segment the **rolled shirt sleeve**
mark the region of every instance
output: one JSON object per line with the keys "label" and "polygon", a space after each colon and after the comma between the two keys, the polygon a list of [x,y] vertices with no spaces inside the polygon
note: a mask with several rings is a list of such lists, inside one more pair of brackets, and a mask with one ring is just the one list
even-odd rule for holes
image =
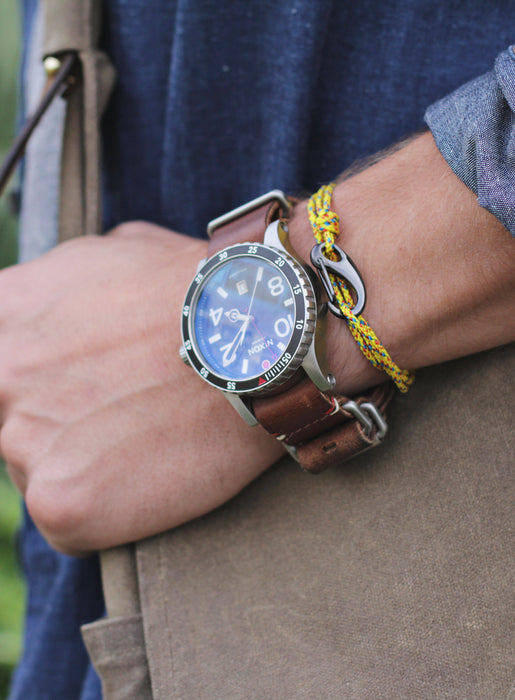
{"label": "rolled shirt sleeve", "polygon": [[515,237],[515,47],[511,46],[496,59],[494,70],[469,82],[429,107],[426,112],[425,119],[442,154],[456,175],[472,190],[477,194],[479,204],[496,216]]}

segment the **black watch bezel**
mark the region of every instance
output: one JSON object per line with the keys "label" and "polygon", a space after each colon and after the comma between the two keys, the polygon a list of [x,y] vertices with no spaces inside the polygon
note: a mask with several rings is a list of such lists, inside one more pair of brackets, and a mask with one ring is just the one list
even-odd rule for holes
{"label": "black watch bezel", "polygon": [[[264,393],[283,383],[298,369],[308,350],[313,336],[316,319],[315,295],[311,283],[303,269],[289,254],[261,243],[247,242],[234,245],[223,249],[207,260],[197,272],[187,291],[182,311],[182,333],[183,347],[190,365],[206,382],[223,391],[238,394],[249,394]],[[283,276],[291,288],[294,301],[294,327],[287,346],[277,361],[268,369],[259,375],[243,380],[229,379],[218,374],[203,357],[196,341],[194,326],[195,311],[200,294],[206,282],[212,274],[222,266],[240,257],[253,257],[260,258],[275,266],[279,274]]]}

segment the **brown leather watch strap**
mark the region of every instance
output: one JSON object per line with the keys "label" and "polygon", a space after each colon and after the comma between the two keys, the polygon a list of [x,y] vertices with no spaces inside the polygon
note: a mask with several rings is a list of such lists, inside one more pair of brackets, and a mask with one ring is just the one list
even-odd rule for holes
{"label": "brown leather watch strap", "polygon": [[303,468],[316,474],[331,464],[337,464],[377,444],[382,440],[381,424],[377,422],[375,413],[371,411],[370,406],[377,410],[381,419],[385,421],[385,410],[393,395],[394,387],[391,382],[379,385],[367,395],[351,398],[340,395],[332,395],[321,392],[307,376],[287,391],[269,397],[257,398],[252,401],[252,410],[260,424],[276,437],[295,450],[295,456]]}
{"label": "brown leather watch strap", "polygon": [[271,204],[267,203],[253,210],[239,218],[224,225],[217,229],[209,242],[208,251],[208,256],[210,257],[224,248],[242,242],[262,242],[264,233],[266,226],[265,221]]}
{"label": "brown leather watch strap", "polygon": [[263,242],[263,238],[266,227],[273,221],[285,215],[284,214],[278,202],[266,203],[231,221],[216,229],[209,242],[208,249],[208,258],[223,249],[232,245],[244,242]]}

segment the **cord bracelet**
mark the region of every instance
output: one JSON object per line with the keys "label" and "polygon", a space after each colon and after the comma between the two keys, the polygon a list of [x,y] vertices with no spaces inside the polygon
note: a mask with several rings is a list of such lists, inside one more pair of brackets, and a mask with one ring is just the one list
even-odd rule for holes
{"label": "cord bracelet", "polygon": [[[383,371],[392,379],[399,390],[405,394],[414,381],[414,374],[408,370],[402,370],[393,360],[372,329],[361,314],[366,298],[365,288],[358,271],[350,259],[335,242],[339,234],[339,216],[330,208],[335,182],[321,187],[309,200],[308,205],[309,220],[318,245],[312,250],[312,261],[317,269],[319,276],[329,298],[328,306],[332,313],[345,320],[353,337],[362,353],[373,366]],[[355,291],[357,301],[353,299],[349,286]]]}

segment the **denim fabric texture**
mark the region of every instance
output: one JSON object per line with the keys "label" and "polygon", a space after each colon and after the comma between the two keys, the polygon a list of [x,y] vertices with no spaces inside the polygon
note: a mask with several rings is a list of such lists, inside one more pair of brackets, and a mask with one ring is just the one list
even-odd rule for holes
{"label": "denim fabric texture", "polygon": [[28,582],[28,593],[25,626],[25,649],[21,666],[17,669],[9,697],[39,700],[60,698],[67,699],[95,700],[100,697],[101,691],[98,677],[89,663],[86,651],[80,635],[80,625],[103,615],[104,607],[97,556],[80,559],[65,556],[50,549],[26,514],[21,540],[21,562]]}
{"label": "denim fabric texture", "polygon": [[[508,10],[496,2],[486,14],[479,2],[468,5],[466,13],[456,0],[444,4],[407,0],[384,4],[370,0],[354,3],[329,0],[247,3],[240,0],[227,7],[210,0],[155,3],[141,16],[138,2],[110,0],[106,3],[106,29],[104,42],[119,72],[118,85],[106,121],[106,227],[131,218],[145,218],[193,236],[204,236],[206,221],[276,186],[289,193],[312,192],[357,159],[370,155],[424,126],[425,108],[478,76],[492,70],[496,56],[510,45]],[[505,124],[492,115],[490,137],[495,143],[504,141]],[[453,96],[439,105],[442,118],[454,119]],[[457,142],[464,117],[468,119],[475,109],[473,100],[455,124]],[[483,79],[496,90],[495,74]],[[457,162],[464,157],[460,149],[451,154]]]}
{"label": "denim fabric texture", "polygon": [[[457,175],[479,195],[479,201],[515,233],[513,112],[515,96],[515,59],[508,47],[513,40],[513,3],[472,2],[415,0],[340,2],[333,0],[273,0],[221,2],[214,0],[105,0],[104,46],[118,70],[118,82],[104,123],[105,228],[130,219],[146,219],[194,236],[204,236],[206,223],[212,218],[274,187],[292,193],[311,192],[354,162],[423,127],[424,113],[442,152]],[[78,627],[102,615],[103,604],[96,557],[78,560],[55,553],[45,544],[27,516],[20,539],[23,563],[30,590],[25,637],[25,651],[13,683],[10,700],[100,700],[100,682],[89,665]],[[27,18],[32,18],[36,0],[25,0]]]}

